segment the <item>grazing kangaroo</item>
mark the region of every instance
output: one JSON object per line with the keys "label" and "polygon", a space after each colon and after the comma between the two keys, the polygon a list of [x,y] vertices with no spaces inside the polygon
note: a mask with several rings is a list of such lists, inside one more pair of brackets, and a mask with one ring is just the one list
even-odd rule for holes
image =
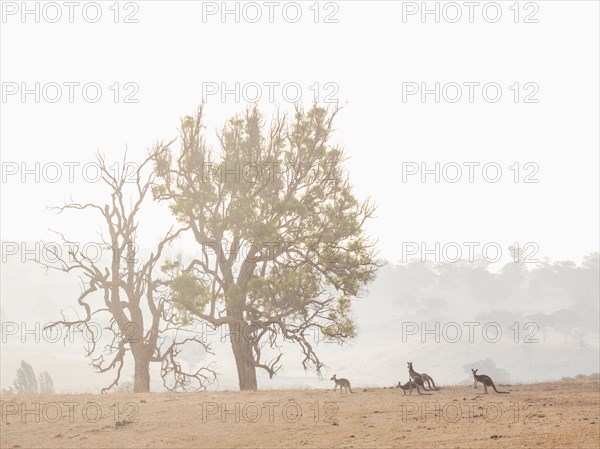
{"label": "grazing kangaroo", "polygon": [[474,387],[476,390],[478,382],[482,383],[484,387],[484,394],[487,394],[487,386],[491,386],[496,393],[501,394],[509,394],[509,392],[499,391],[496,388],[494,383],[490,377],[486,375],[476,375],[478,369],[471,369],[474,377]]}
{"label": "grazing kangaroo", "polygon": [[411,379],[418,385],[426,391],[430,391],[425,385],[423,375],[414,371],[413,367],[412,362],[408,362],[409,378]]}
{"label": "grazing kangaroo", "polygon": [[413,388],[416,388],[419,395],[433,395],[430,393],[421,393],[421,392],[418,385],[413,381],[410,380],[404,385],[403,386],[399,380],[397,387],[396,385],[396,388],[400,388],[404,391],[403,392],[405,396],[407,388],[409,390],[409,394],[412,395],[412,392]]}
{"label": "grazing kangaroo", "polygon": [[340,393],[343,393],[343,388],[345,387],[349,390],[351,394],[353,393],[351,389],[350,383],[348,379],[342,378],[338,379],[335,373],[331,378],[330,380],[334,380],[335,384],[333,391],[337,391],[336,390],[339,384],[340,388]]}

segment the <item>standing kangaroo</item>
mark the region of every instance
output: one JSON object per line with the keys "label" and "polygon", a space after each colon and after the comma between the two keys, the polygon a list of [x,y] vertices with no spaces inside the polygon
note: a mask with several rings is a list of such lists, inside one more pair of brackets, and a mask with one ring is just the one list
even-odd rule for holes
{"label": "standing kangaroo", "polygon": [[509,394],[509,392],[498,391],[496,388],[494,383],[490,377],[486,375],[478,375],[476,374],[478,370],[479,369],[472,369],[472,371],[474,378],[474,387],[476,390],[478,382],[482,383],[484,387],[484,394],[487,394],[487,386],[491,386],[496,393],[501,394]]}
{"label": "standing kangaroo", "polygon": [[[435,385],[432,378],[426,374],[421,374],[414,371],[413,367],[412,362],[408,362],[409,378],[415,381],[416,384],[420,386],[426,391],[430,391],[432,385],[434,390],[440,390]],[[425,382],[427,382],[429,389],[425,386]]]}
{"label": "standing kangaroo", "polygon": [[396,388],[400,388],[404,391],[403,392],[405,396],[407,388],[409,390],[409,394],[412,395],[412,392],[413,388],[416,388],[419,395],[431,395],[431,393],[421,393],[421,392],[418,385],[413,381],[409,381],[404,385],[403,386],[399,380],[397,387],[396,385]]}
{"label": "standing kangaroo", "polygon": [[[422,378],[423,376],[424,383],[426,383],[429,388],[437,391],[441,390],[435,385],[435,384],[431,376],[430,376],[425,373],[421,373]],[[433,385],[433,389],[432,387]]]}
{"label": "standing kangaroo", "polygon": [[351,389],[350,383],[348,379],[342,378],[338,379],[335,373],[331,378],[330,380],[334,380],[335,384],[333,391],[337,391],[336,390],[339,384],[340,388],[340,392],[342,395],[343,391],[344,386],[345,387],[349,390],[351,394],[353,393]]}

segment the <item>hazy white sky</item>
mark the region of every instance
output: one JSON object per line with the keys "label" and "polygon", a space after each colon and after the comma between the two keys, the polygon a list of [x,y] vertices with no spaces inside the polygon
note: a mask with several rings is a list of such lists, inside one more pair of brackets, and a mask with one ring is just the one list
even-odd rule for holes
{"label": "hazy white sky", "polygon": [[[310,104],[315,91],[344,105],[337,124],[336,141],[343,144],[350,158],[348,166],[357,194],[370,197],[378,204],[377,218],[369,224],[370,234],[379,239],[380,255],[392,261],[402,260],[402,242],[441,242],[496,242],[504,249],[513,243],[535,242],[540,257],[576,259],[598,249],[599,207],[599,39],[597,2],[539,1],[514,8],[513,2],[498,2],[502,17],[492,24],[498,7],[483,1],[474,9],[471,24],[467,5],[439,3],[440,24],[431,13],[421,20],[419,2],[370,2],[348,1],[298,4],[302,15],[297,23],[290,23],[299,8],[285,1],[273,6],[273,23],[269,23],[269,7],[263,2],[239,5],[239,24],[233,14],[220,18],[221,2],[141,2],[120,3],[118,23],[110,3],[100,3],[101,19],[91,24],[97,10],[83,1],[73,11],[73,23],[69,23],[69,8],[58,1],[62,18],[53,24],[57,9],[40,2],[40,24],[33,13],[22,19],[21,2],[4,2],[1,28],[1,154],[3,163],[1,236],[3,240],[52,239],[47,228],[62,229],[75,240],[94,239],[96,220],[72,222],[45,209],[71,195],[78,201],[102,198],[106,191],[98,184],[85,181],[82,166],[92,161],[98,149],[110,160],[120,161],[126,145],[133,160],[139,159],[156,140],[176,137],[179,117],[192,113],[211,87],[233,89],[240,82],[240,102],[230,93],[223,102],[220,93],[207,97],[207,126],[214,130],[228,116],[244,109],[247,99],[257,95],[253,83],[261,86],[264,111],[290,110],[296,84],[301,87],[303,104]],[[436,183],[430,174],[423,184],[417,174],[401,182],[405,162],[445,167],[447,177],[454,177],[457,164],[464,170],[461,181]],[[141,243],[151,243],[169,226],[169,216],[147,213]],[[103,94],[95,104],[85,99],[81,87],[87,83],[98,83]],[[402,98],[415,87],[433,88],[440,82],[440,103],[430,93],[422,103],[420,93]],[[485,182],[481,168],[488,163],[503,170],[497,183]],[[22,164],[33,170],[39,161],[39,183],[31,173],[22,183]],[[39,103],[33,93],[21,98],[22,88],[34,89],[40,83]],[[59,183],[47,182],[57,175],[51,162],[63,167]],[[469,184],[467,162],[475,163],[474,182]],[[52,104],[56,91],[54,82],[61,86],[62,98]],[[66,164],[77,163],[70,183]],[[521,182],[514,183],[515,163],[519,164]],[[523,178],[532,172],[537,183],[523,183]],[[457,84],[462,90],[462,98],[454,103]],[[496,103],[491,102],[499,85],[502,95]],[[73,103],[69,102],[69,83],[73,83]],[[459,11],[462,15],[458,23],[449,23]],[[260,9],[262,19],[249,23]],[[268,101],[270,84],[273,88],[274,101]],[[473,103],[469,101],[469,85],[473,86]],[[94,98],[94,84],[85,93]],[[486,99],[481,87],[489,83]],[[127,96],[138,103],[124,103]]]}

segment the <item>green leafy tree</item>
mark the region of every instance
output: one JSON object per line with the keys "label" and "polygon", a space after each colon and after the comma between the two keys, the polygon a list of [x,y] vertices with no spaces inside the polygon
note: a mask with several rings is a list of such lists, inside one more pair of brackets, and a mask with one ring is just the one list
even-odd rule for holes
{"label": "green leafy tree", "polygon": [[[202,255],[185,266],[180,260],[164,265],[164,270],[171,273],[174,301],[189,318],[204,320],[215,327],[226,326],[237,367],[240,390],[257,390],[256,368],[264,369],[271,377],[281,368],[282,346],[284,342],[298,345],[303,353],[302,366],[320,373],[322,365],[313,346],[315,334],[341,344],[356,335],[356,326],[351,316],[351,300],[359,295],[362,287],[373,280],[378,266],[373,242],[364,234],[364,225],[375,209],[368,200],[361,202],[354,196],[348,177],[342,167],[345,157],[341,148],[331,142],[334,119],[338,111],[315,106],[306,112],[298,108],[291,119],[286,115],[278,115],[267,130],[263,117],[255,107],[230,119],[218,134],[219,151],[213,151],[207,146],[201,106],[195,117],[186,116],[181,122],[181,148],[177,155],[168,145],[154,153],[156,178],[155,198],[168,202],[175,217],[190,228]],[[270,352],[268,361],[264,351]]]}
{"label": "green leafy tree", "polygon": [[20,366],[17,370],[17,376],[13,383],[14,390],[18,394],[38,394],[38,383],[33,369],[31,365],[26,362],[22,360]]}

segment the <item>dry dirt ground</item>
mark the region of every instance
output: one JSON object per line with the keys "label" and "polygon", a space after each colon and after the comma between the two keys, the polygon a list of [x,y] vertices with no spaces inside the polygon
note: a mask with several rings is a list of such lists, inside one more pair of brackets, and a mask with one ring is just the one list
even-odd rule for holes
{"label": "dry dirt ground", "polygon": [[92,395],[2,396],[0,436],[1,448],[191,448],[262,447],[329,448],[334,447],[365,448],[408,447],[413,448],[600,448],[600,385],[596,380],[499,387],[510,395],[484,394],[480,384],[476,392],[472,387],[445,387],[429,396],[404,395],[400,389],[354,388],[354,394],[342,394],[328,390],[279,390],[252,392],[176,393]]}

